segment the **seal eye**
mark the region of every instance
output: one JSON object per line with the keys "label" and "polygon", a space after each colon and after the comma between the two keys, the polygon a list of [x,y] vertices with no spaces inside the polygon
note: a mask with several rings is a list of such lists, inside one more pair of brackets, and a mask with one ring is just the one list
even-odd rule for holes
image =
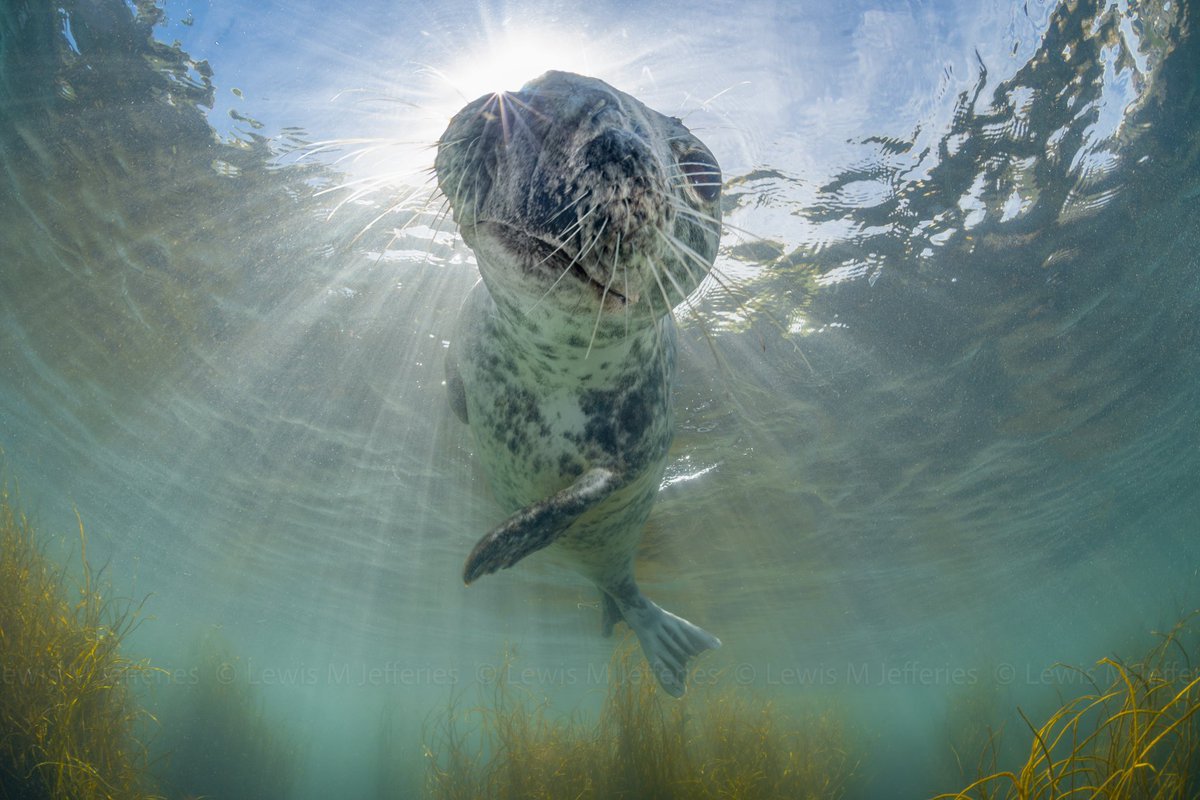
{"label": "seal eye", "polygon": [[707,203],[713,203],[719,198],[721,189],[721,174],[720,169],[711,155],[701,150],[690,150],[682,155],[678,163],[679,168],[687,178],[693,190],[700,199]]}

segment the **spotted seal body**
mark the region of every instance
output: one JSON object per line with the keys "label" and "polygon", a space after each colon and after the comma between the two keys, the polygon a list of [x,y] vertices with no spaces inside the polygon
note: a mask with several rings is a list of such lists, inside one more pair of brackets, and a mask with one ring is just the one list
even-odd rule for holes
{"label": "spotted seal body", "polygon": [[683,693],[688,659],[721,643],[713,636],[645,599],[634,580],[634,554],[663,475],[673,430],[670,392],[675,365],[672,307],[684,300],[710,270],[719,240],[720,171],[710,151],[677,120],[661,115],[599,80],[552,71],[515,93],[484,96],[457,113],[439,142],[435,170],[463,238],[476,254],[482,279],[464,302],[446,366],[452,408],[470,425],[496,496],[513,514],[479,541],[464,567],[465,582],[513,564],[538,549],[552,545],[601,590],[604,635],[622,620],[631,626],[662,686],[676,697]]}

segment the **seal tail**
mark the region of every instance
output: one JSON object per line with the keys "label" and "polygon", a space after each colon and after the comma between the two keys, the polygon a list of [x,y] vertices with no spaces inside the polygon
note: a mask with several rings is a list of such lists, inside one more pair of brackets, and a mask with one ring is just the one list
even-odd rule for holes
{"label": "seal tail", "polygon": [[615,600],[605,590],[600,590],[602,609],[602,618],[601,633],[604,638],[610,638],[612,634],[614,627],[618,622],[624,621],[623,615]]}
{"label": "seal tail", "polygon": [[[685,693],[688,662],[705,650],[718,648],[722,645],[719,639],[696,625],[663,609],[640,594],[635,602],[628,604],[615,603],[621,616],[634,631],[652,671],[663,689],[675,698],[681,697]],[[604,628],[611,633],[611,623],[606,602]]]}

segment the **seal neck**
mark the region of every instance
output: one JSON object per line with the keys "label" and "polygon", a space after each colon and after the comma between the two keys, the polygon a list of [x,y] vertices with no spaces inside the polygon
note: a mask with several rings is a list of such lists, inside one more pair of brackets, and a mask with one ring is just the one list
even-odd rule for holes
{"label": "seal neck", "polygon": [[538,358],[554,357],[562,361],[581,363],[623,362],[630,358],[651,358],[665,346],[672,332],[669,317],[650,319],[630,314],[627,326],[625,316],[619,312],[599,312],[595,309],[570,312],[550,303],[521,308],[501,298],[493,297],[493,333],[501,342],[506,352],[522,352]]}

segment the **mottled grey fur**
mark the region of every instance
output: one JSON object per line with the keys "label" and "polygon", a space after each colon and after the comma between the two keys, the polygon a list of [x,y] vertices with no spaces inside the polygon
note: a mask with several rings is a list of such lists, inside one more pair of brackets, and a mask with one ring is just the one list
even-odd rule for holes
{"label": "mottled grey fur", "polygon": [[640,593],[633,576],[634,555],[663,474],[673,430],[670,392],[675,364],[672,308],[697,286],[710,269],[718,245],[720,172],[712,155],[678,120],[661,115],[599,80],[551,71],[516,93],[484,96],[456,114],[439,143],[435,172],[464,239],[475,252],[482,278],[464,302],[446,366],[452,408],[471,427],[496,494],[513,515],[482,538],[465,563],[466,582],[513,564],[533,551],[552,545],[601,590],[605,636],[622,619],[634,630],[662,686],[674,696],[682,695],[689,658],[721,642],[703,630],[659,608]]}

